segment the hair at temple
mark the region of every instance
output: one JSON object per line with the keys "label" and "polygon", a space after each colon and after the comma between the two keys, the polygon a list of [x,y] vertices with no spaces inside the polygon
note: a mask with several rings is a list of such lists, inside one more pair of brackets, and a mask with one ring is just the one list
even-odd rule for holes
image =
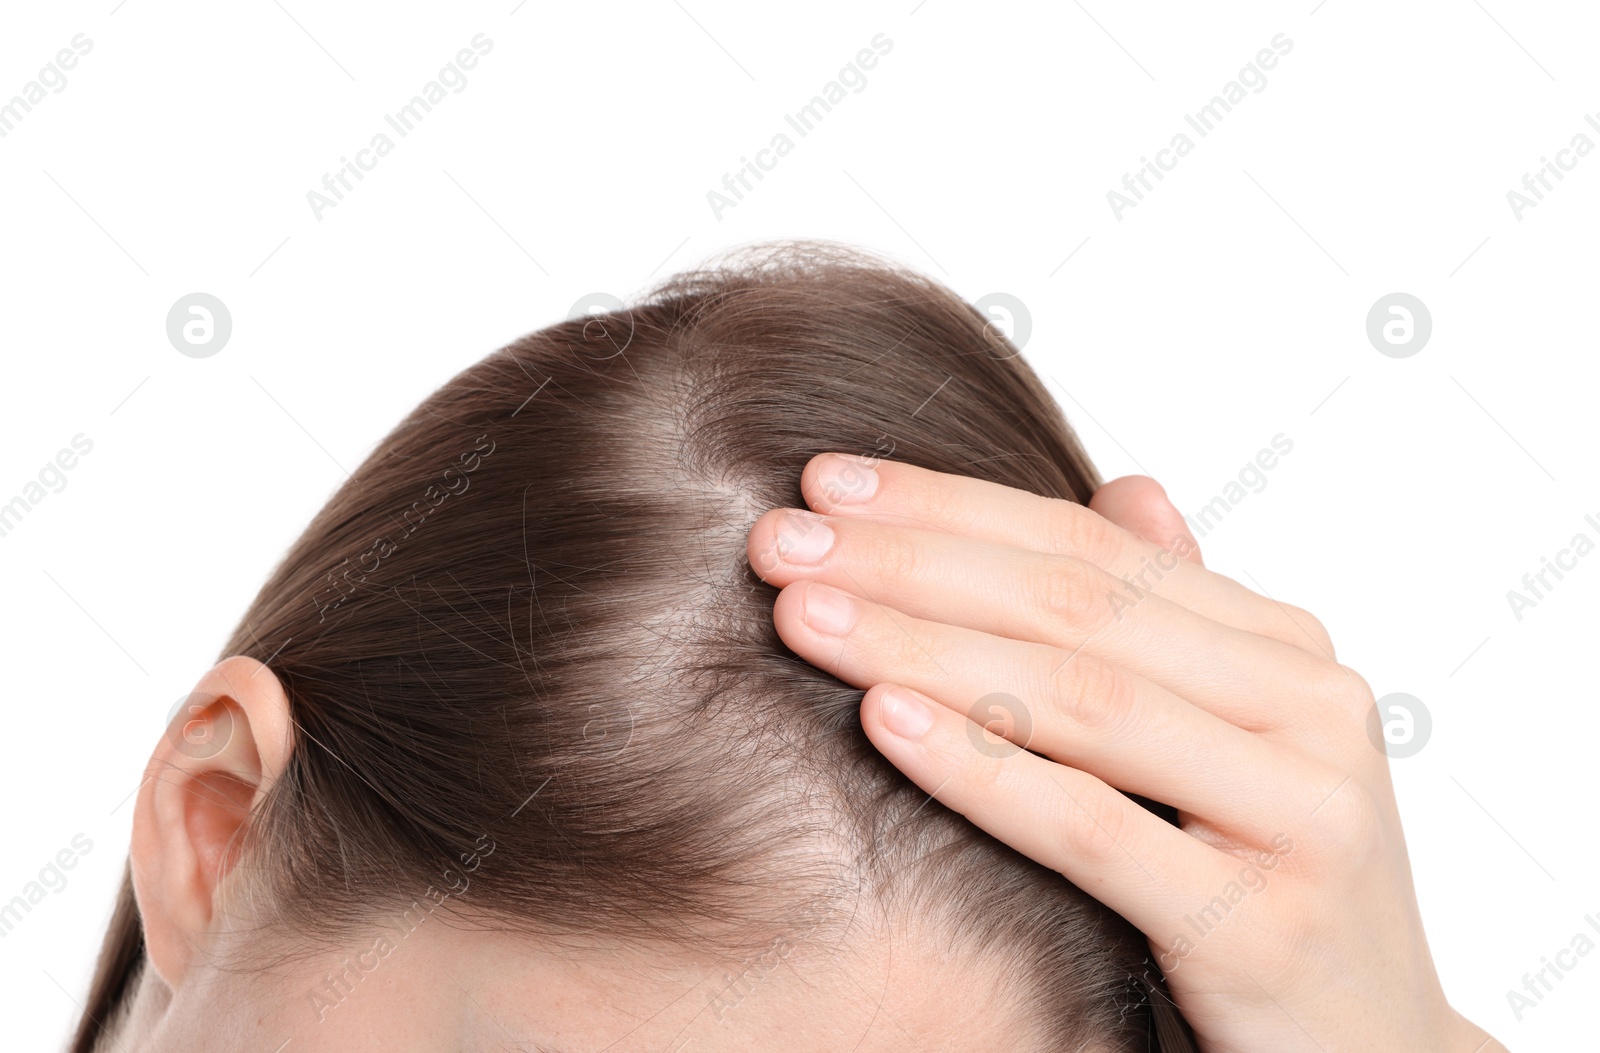
{"label": "hair at temple", "polygon": [[[254,899],[271,906],[272,928],[315,941],[350,934],[403,908],[486,833],[497,847],[472,876],[471,906],[516,929],[557,941],[586,934],[747,955],[800,928],[833,939],[860,913],[941,932],[952,953],[1000,970],[1046,1049],[1191,1050],[1140,933],[1097,901],[939,805],[880,757],[859,726],[860,692],[792,655],[770,621],[776,589],[754,576],[745,558],[746,531],[765,508],[802,505],[799,471],[819,451],[868,453],[1085,503],[1100,481],[1043,385],[987,319],[938,282],[831,243],[789,242],[747,249],[670,279],[614,313],[556,323],[491,354],[441,387],[399,424],[321,510],[270,576],[221,652],[267,661],[287,690],[297,731],[291,761],[257,813],[245,848]],[[99,1022],[113,1019],[143,960],[138,911],[126,879],[73,1050],[92,1051]]]}

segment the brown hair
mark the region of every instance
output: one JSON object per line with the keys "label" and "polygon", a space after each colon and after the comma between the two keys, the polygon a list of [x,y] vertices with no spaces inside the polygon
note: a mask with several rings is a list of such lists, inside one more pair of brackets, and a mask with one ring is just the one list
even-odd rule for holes
{"label": "brown hair", "polygon": [[[401,909],[488,836],[496,848],[473,876],[471,899],[515,927],[554,938],[587,932],[744,954],[793,928],[802,910],[832,932],[865,903],[894,918],[919,917],[977,958],[999,963],[1052,1049],[1192,1050],[1141,934],[1096,900],[927,798],[872,747],[859,726],[860,692],[793,655],[777,637],[770,614],[775,592],[746,563],[745,533],[765,508],[802,505],[799,472],[811,455],[830,450],[876,455],[1085,503],[1100,480],[1038,379],[982,314],[935,281],[861,252],[822,242],[762,245],[670,279],[624,309],[554,324],[493,353],[443,386],[403,420],[321,510],[269,578],[222,651],[268,662],[287,691],[296,730],[291,759],[254,818],[246,858],[281,931],[325,937],[353,931],[387,908]],[[144,960],[139,916],[126,875],[73,1051],[91,1053],[99,1025],[116,1017]]]}

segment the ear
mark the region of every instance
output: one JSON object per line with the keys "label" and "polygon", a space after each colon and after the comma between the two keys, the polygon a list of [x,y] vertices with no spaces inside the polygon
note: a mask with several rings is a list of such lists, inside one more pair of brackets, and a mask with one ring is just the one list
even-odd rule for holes
{"label": "ear", "polygon": [[162,980],[174,989],[181,983],[197,951],[204,950],[217,928],[215,921],[224,901],[225,883],[244,846],[251,815],[287,763],[293,744],[288,698],[273,671],[252,658],[234,655],[210,669],[183,702],[151,755],[135,807],[130,855],[133,882],[150,963]]}

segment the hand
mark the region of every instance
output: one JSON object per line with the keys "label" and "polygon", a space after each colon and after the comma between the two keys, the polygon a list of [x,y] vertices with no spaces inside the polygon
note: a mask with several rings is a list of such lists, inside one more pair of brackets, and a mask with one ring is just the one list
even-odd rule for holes
{"label": "hand", "polygon": [[[1182,520],[1148,479],[1105,486],[1090,507],[904,464],[825,454],[806,465],[801,488],[812,510],[770,510],[752,527],[748,550],[752,568],[781,589],[773,615],[783,641],[806,660],[863,689],[862,725],[877,748],[920,787],[1015,849],[1063,874],[1144,931],[1202,1050],[1240,1053],[1361,1049],[1485,1053],[1504,1049],[1452,1009],[1440,986],[1423,931],[1372,692],[1362,677],[1336,661],[1329,635],[1315,618],[1204,568]],[[1174,806],[1181,822],[1174,827],[1118,790]]]}

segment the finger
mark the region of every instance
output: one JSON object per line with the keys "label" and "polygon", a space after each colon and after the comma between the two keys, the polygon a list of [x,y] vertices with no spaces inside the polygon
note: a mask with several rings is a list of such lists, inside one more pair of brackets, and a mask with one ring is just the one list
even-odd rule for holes
{"label": "finger", "polygon": [[1156,592],[1211,619],[1331,657],[1334,649],[1323,626],[1306,611],[1265,598],[1238,582],[1184,558],[1193,540],[1185,531],[1167,551],[1074,502],[1041,496],[979,479],[927,470],[906,463],[821,453],[803,469],[801,487],[809,506],[817,512],[950,533],[1083,559],[1142,590]]}
{"label": "finger", "polygon": [[1135,535],[1160,547],[1184,552],[1183,558],[1203,567],[1201,552],[1181,513],[1172,504],[1164,490],[1153,478],[1135,475],[1121,477],[1104,484],[1093,494],[1088,504],[1090,510]]}
{"label": "finger", "polygon": [[1293,726],[1325,716],[1282,707],[1277,700],[1287,684],[1313,697],[1344,667],[1282,642],[1215,621],[1161,597],[1134,589],[1084,560],[938,532],[896,526],[855,518],[830,518],[796,510],[772,510],[759,518],[749,537],[751,561],[764,579],[780,588],[801,580],[820,581],[918,618],[955,624],[1010,639],[1049,644],[1072,654],[1083,651],[1116,664],[1245,729],[1254,731]]}
{"label": "finger", "polygon": [[957,812],[1014,849],[1060,873],[1150,935],[1206,897],[1199,894],[1227,880],[1230,857],[1181,831],[1093,776],[1017,748],[1000,757],[973,746],[985,733],[970,721],[904,687],[883,684],[865,693],[860,716],[867,736],[885,757],[934,799]]}
{"label": "finger", "polygon": [[1024,748],[1090,773],[1114,787],[1172,805],[1252,843],[1266,844],[1287,823],[1286,809],[1306,810],[1318,803],[1308,788],[1305,801],[1297,801],[1296,786],[1311,786],[1281,747],[1194,707],[1168,691],[1086,652],[1067,660],[1059,648],[996,637],[962,627],[914,618],[818,583],[804,582],[783,589],[774,606],[774,621],[781,638],[797,655],[862,689],[886,682],[910,687]]}

